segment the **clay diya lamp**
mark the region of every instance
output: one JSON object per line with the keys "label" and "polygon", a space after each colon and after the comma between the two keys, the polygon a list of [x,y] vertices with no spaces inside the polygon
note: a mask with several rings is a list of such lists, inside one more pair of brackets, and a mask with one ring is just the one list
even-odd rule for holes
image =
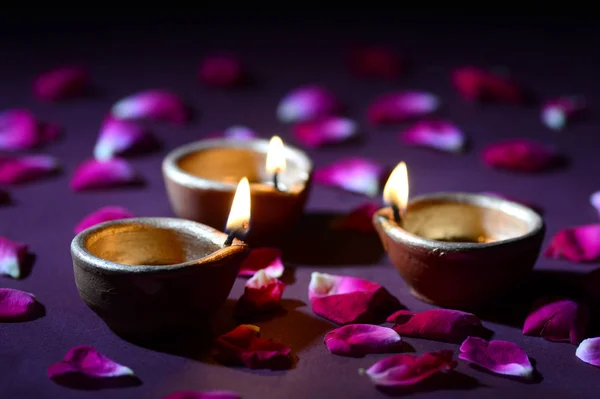
{"label": "clay diya lamp", "polygon": [[374,225],[393,264],[410,288],[412,294],[423,301],[444,307],[473,309],[481,307],[516,287],[526,279],[533,268],[539,254],[545,231],[545,226],[542,217],[533,210],[525,206],[502,198],[480,194],[460,193],[436,193],[417,197],[408,202],[408,181],[406,175],[406,166],[399,165],[390,176],[384,191],[384,200],[392,206],[378,210],[373,217]]}
{"label": "clay diya lamp", "polygon": [[103,319],[112,330],[122,336],[135,336],[166,332],[174,332],[204,326],[229,295],[240,266],[250,250],[247,245],[234,236],[243,234],[248,227],[249,209],[249,190],[247,186],[247,208],[232,206],[229,235],[207,226],[191,221],[172,218],[135,218],[106,222],[89,228],[78,234],[72,241],[71,250],[74,268],[75,281],[80,295],[86,304]]}
{"label": "clay diya lamp", "polygon": [[227,218],[228,208],[235,191],[235,183],[243,176],[247,176],[250,182],[253,218],[252,228],[245,241],[253,245],[277,242],[301,218],[309,194],[313,167],[310,158],[302,151],[290,146],[283,146],[280,139],[275,138],[270,141],[262,139],[251,139],[246,141],[222,139],[209,139],[196,142],[178,148],[167,155],[163,162],[162,169],[168,195],[174,213],[179,217],[196,221],[220,229],[224,226]]}

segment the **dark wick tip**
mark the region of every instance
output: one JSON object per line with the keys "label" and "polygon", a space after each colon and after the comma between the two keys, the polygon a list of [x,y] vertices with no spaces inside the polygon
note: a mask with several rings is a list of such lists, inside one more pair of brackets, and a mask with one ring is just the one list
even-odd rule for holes
{"label": "dark wick tip", "polygon": [[400,224],[402,220],[400,213],[400,211],[398,207],[393,205],[392,207],[394,220],[398,224]]}
{"label": "dark wick tip", "polygon": [[280,187],[279,188],[279,184],[278,173],[280,172],[275,172],[273,175],[273,184],[276,190],[281,191],[282,191]]}
{"label": "dark wick tip", "polygon": [[235,237],[235,232],[231,232],[233,233],[229,233],[229,234],[225,242],[224,241],[224,246],[231,246]]}

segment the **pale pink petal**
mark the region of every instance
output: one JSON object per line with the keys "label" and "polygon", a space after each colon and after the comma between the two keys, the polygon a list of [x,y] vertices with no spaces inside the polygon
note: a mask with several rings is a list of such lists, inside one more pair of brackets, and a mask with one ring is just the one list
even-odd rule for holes
{"label": "pale pink petal", "polygon": [[571,96],[573,97],[561,97],[549,100],[542,104],[541,113],[541,119],[543,124],[553,130],[560,130],[564,128],[568,121],[582,114],[586,109],[586,103],[583,97]]}
{"label": "pale pink petal", "polygon": [[600,367],[600,337],[584,339],[579,345],[576,351],[576,356],[581,360],[585,362],[594,366]]}
{"label": "pale pink petal", "polygon": [[325,336],[324,341],[329,351],[334,354],[346,356],[362,356],[373,353],[391,353],[400,351],[402,344],[400,335],[391,328],[368,324],[350,324],[331,331]]}
{"label": "pale pink petal", "polygon": [[600,224],[591,224],[563,229],[553,236],[549,245],[544,254],[547,258],[564,259],[575,262],[594,262],[600,260]]}
{"label": "pale pink petal", "polygon": [[355,277],[331,275],[317,272],[312,272],[308,293],[314,313],[324,318],[339,324],[368,323],[376,323],[381,321],[392,312],[401,308],[400,302],[383,287],[377,283]]}
{"label": "pale pink petal", "polygon": [[18,280],[21,277],[22,269],[27,254],[28,246],[24,243],[14,241],[0,235],[0,275],[9,276]]}
{"label": "pale pink petal", "polygon": [[375,385],[379,386],[396,387],[409,386],[414,385],[426,379],[439,372],[453,370],[456,366],[456,362],[452,359],[453,353],[451,350],[441,350],[434,352],[426,353],[420,356],[409,354],[400,354],[382,359],[366,370],[361,369],[358,373],[366,374]]}
{"label": "pale pink petal", "polygon": [[523,335],[539,336],[549,341],[558,342],[570,342],[573,344],[579,344],[584,338],[589,319],[589,311],[587,306],[568,299],[560,299],[544,298],[537,301],[532,310],[525,320],[523,331]]}
{"label": "pale pink petal", "polygon": [[35,80],[33,84],[33,91],[35,96],[39,99],[45,101],[55,101],[80,96],[85,92],[89,83],[89,74],[87,69],[78,65],[70,65],[57,68],[40,74]]}
{"label": "pale pink petal", "polygon": [[350,52],[348,59],[348,64],[350,69],[356,76],[368,78],[381,78],[390,79],[398,77],[402,71],[403,63],[401,58],[389,48],[378,46],[355,46]]}
{"label": "pale pink petal", "polygon": [[314,174],[314,179],[316,183],[342,188],[348,191],[373,197],[379,194],[381,181],[386,170],[384,166],[377,162],[368,159],[355,157],[356,158],[344,158],[323,167],[317,169]]}
{"label": "pale pink petal", "polygon": [[276,248],[265,247],[263,248],[256,248],[250,251],[250,253],[241,265],[238,276],[251,277],[259,270],[264,270],[268,276],[275,278],[280,278],[283,274],[284,270],[284,266],[281,260],[282,252]]}
{"label": "pale pink petal", "polygon": [[158,143],[155,137],[145,128],[131,121],[121,120],[110,117],[103,122],[94,150],[94,157],[98,160],[106,160],[118,156],[123,156],[143,153],[155,149]]}
{"label": "pale pink petal", "polygon": [[140,182],[140,178],[128,162],[120,158],[112,158],[108,160],[102,161],[94,159],[90,159],[80,164],[72,175],[70,182],[71,188],[75,191],[79,191],[108,188],[135,184]]}
{"label": "pale pink petal", "polygon": [[264,269],[256,271],[253,277],[246,282],[244,292],[236,304],[235,311],[236,317],[246,318],[261,314],[270,312],[281,309],[281,298],[286,286],[285,284],[276,278],[268,276]]}
{"label": "pale pink petal", "polygon": [[139,92],[130,96],[124,98],[115,103],[112,108],[112,114],[116,119],[131,120],[145,120],[164,121],[179,125],[186,123],[190,116],[186,106],[178,95],[166,90],[154,89]]}
{"label": "pale pink petal", "polygon": [[452,81],[461,96],[469,101],[483,101],[513,103],[521,103],[527,98],[522,89],[513,81],[509,78],[482,68],[469,66],[463,66],[455,69],[452,73]]}
{"label": "pale pink petal", "polygon": [[497,340],[487,341],[481,338],[475,337],[469,337],[461,344],[459,358],[495,373],[509,376],[529,378],[533,373],[534,369],[526,353],[520,347],[513,343],[505,341]]}
{"label": "pale pink petal", "polygon": [[134,372],[130,368],[115,362],[102,354],[92,347],[83,345],[85,346],[76,346],[69,350],[62,361],[51,365],[48,369],[48,378],[52,379],[63,376],[67,374],[75,374],[93,378],[107,378],[129,376],[133,376]]}
{"label": "pale pink petal", "polygon": [[240,60],[232,54],[223,53],[209,56],[202,60],[199,70],[199,78],[202,83],[208,86],[221,87],[232,87],[241,84],[244,78],[244,69]]}
{"label": "pale pink petal", "polygon": [[595,208],[598,213],[599,217],[600,215],[600,191],[597,191],[590,196],[590,201],[591,205]]}
{"label": "pale pink petal", "polygon": [[51,156],[45,155],[10,156],[0,156],[0,184],[14,184],[28,182],[43,177],[51,175],[59,170],[59,163],[57,159]]}
{"label": "pale pink petal", "polygon": [[545,170],[555,166],[559,160],[559,154],[554,150],[540,143],[526,139],[513,139],[492,144],[486,147],[482,153],[482,160],[489,166],[497,168],[523,172],[537,172]]}
{"label": "pale pink petal", "polygon": [[41,306],[34,295],[23,291],[7,288],[0,288],[0,322],[5,322],[28,321],[34,319],[36,314],[40,311]]}
{"label": "pale pink petal", "polygon": [[357,123],[347,118],[337,117],[327,117],[320,119],[296,124],[293,128],[293,132],[299,142],[311,148],[315,148],[330,144],[340,143],[351,139],[357,137],[359,132]]}
{"label": "pale pink petal", "polygon": [[241,399],[241,396],[235,392],[231,391],[183,391],[179,392],[176,392],[165,397],[162,399]]}
{"label": "pale pink petal", "polygon": [[233,140],[238,140],[242,141],[251,140],[258,137],[257,133],[251,129],[244,126],[239,126],[235,125],[228,128],[222,133],[222,136],[228,139]]}
{"label": "pale pink petal", "polygon": [[279,120],[285,123],[300,122],[312,120],[331,115],[340,111],[341,105],[335,95],[327,89],[316,85],[310,85],[295,89],[288,93],[280,102],[277,109],[277,115]]}
{"label": "pale pink petal", "polygon": [[543,214],[544,212],[543,208],[539,205],[528,201],[521,200],[521,199],[510,196],[495,192],[483,192],[482,194],[486,195],[491,196],[502,198],[510,201],[515,202],[530,208],[534,210],[540,214]]}
{"label": "pale pink petal", "polygon": [[408,145],[427,147],[442,151],[457,153],[463,151],[466,144],[466,138],[461,130],[451,122],[443,120],[431,119],[433,120],[423,120],[416,123],[402,131],[400,135],[401,141]]}
{"label": "pale pink petal", "polygon": [[376,203],[369,202],[356,208],[347,214],[337,218],[332,222],[331,227],[335,229],[346,230],[352,230],[367,233],[374,232],[375,230],[372,221],[373,216],[378,209],[382,206]]}
{"label": "pale pink petal", "polygon": [[105,206],[91,213],[82,219],[75,228],[75,235],[86,229],[93,226],[104,222],[123,219],[132,218],[136,216],[133,213],[125,208],[118,206]]}
{"label": "pale pink petal", "polygon": [[409,91],[401,91],[380,96],[374,100],[368,108],[367,115],[370,122],[374,124],[393,124],[403,122],[430,114],[437,110],[440,102],[437,96],[427,92]]}

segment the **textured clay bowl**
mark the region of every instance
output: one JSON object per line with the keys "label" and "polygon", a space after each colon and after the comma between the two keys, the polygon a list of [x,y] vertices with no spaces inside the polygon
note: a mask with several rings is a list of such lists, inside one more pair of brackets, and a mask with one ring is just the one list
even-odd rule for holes
{"label": "textured clay bowl", "polygon": [[248,252],[248,246],[236,239],[230,247],[222,247],[227,235],[212,228],[190,221],[172,218],[136,218],[107,222],[94,226],[78,234],[72,241],[71,248],[76,285],[84,302],[103,319],[111,329],[122,335],[138,335],[176,331],[206,324],[212,314],[223,304],[231,290],[241,264]]}
{"label": "textured clay bowl", "polygon": [[269,141],[260,139],[244,141],[221,139],[211,139],[196,142],[180,147],[168,154],[164,160],[162,167],[167,193],[174,213],[179,217],[196,221],[218,229],[224,229],[238,181],[244,176],[249,179],[251,191],[251,221],[249,234],[244,240],[252,245],[276,241],[284,234],[301,218],[309,193],[313,167],[311,161],[305,153],[291,146],[285,145],[286,171],[279,176],[279,182],[285,186],[285,191],[278,191],[271,184],[272,177],[265,170],[266,155]]}
{"label": "textured clay bowl", "polygon": [[373,223],[392,262],[410,288],[413,295],[426,302],[449,308],[479,308],[519,285],[529,275],[538,257],[545,231],[545,226],[541,216],[528,207],[500,198],[478,194],[458,193],[437,193],[414,198],[410,203],[404,219],[399,225],[393,219],[391,208],[382,208],[373,216]]}

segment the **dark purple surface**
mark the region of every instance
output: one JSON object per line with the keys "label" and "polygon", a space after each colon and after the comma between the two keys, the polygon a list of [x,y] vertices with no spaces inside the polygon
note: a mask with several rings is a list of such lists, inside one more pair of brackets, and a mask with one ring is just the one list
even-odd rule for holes
{"label": "dark purple surface", "polygon": [[[374,355],[356,359],[329,355],[321,339],[333,326],[313,315],[308,305],[307,288],[311,271],[360,276],[382,283],[412,311],[430,308],[412,297],[384,254],[369,254],[370,246],[345,245],[326,255],[317,253],[310,242],[297,242],[297,247],[314,258],[295,265],[295,280],[284,293],[289,314],[261,324],[263,335],[289,344],[300,359],[294,369],[280,373],[222,367],[206,357],[196,360],[191,348],[183,356],[146,349],[116,337],[80,300],[74,283],[69,249],[74,227],[84,215],[104,205],[122,205],[141,216],[172,216],[163,187],[159,164],[168,150],[234,124],[245,124],[267,137],[278,133],[291,144],[290,129],[275,120],[275,108],[282,95],[297,85],[322,81],[349,105],[349,114],[363,124],[367,140],[361,145],[310,151],[317,167],[348,154],[373,157],[392,167],[402,159],[409,165],[412,194],[440,191],[496,191],[541,204],[545,209],[549,237],[563,227],[597,221],[597,214],[588,202],[589,194],[600,188],[598,152],[600,141],[598,118],[576,124],[558,135],[541,126],[538,107],[480,106],[465,103],[449,85],[449,69],[465,63],[507,67],[542,96],[584,93],[592,106],[600,102],[599,60],[591,55],[597,47],[593,33],[572,22],[563,28],[552,23],[529,25],[525,19],[517,25],[484,24],[455,27],[443,19],[416,21],[402,20],[365,24],[285,21],[268,28],[260,22],[255,25],[199,20],[196,24],[166,28],[149,23],[143,28],[111,29],[99,23],[93,28],[51,33],[38,26],[38,32],[19,37],[13,32],[0,37],[0,108],[29,107],[43,120],[61,122],[67,128],[63,139],[41,151],[57,156],[63,162],[64,172],[58,177],[10,189],[14,204],[0,207],[0,234],[28,243],[38,258],[30,276],[22,281],[0,279],[0,286],[32,291],[47,308],[46,316],[28,323],[0,324],[0,398],[160,398],[178,390],[235,389],[246,399],[273,398],[361,398],[386,396],[357,373],[386,355]],[[137,90],[162,86],[180,92],[200,114],[188,127],[154,126],[165,145],[163,151],[131,161],[148,181],[146,188],[89,193],[72,193],[67,182],[76,165],[91,154],[100,123],[114,101]],[[459,362],[458,371],[468,376],[432,384],[413,392],[414,397],[440,398],[545,397],[595,397],[600,387],[600,371],[576,359],[574,345],[551,343],[538,338],[522,336],[520,313],[529,307],[525,299],[516,307],[505,301],[489,316],[502,322],[485,321],[496,337],[520,344],[534,360],[543,380],[527,384],[487,374]],[[365,111],[370,100],[380,93],[401,88],[428,89],[440,95],[445,103],[442,113],[461,126],[473,141],[469,152],[461,157],[403,146],[396,139],[397,128],[374,129],[366,124]],[[143,383],[139,386],[86,392],[58,385],[46,378],[47,366],[60,360],[71,347],[88,343],[111,358],[132,368]],[[511,174],[487,169],[477,156],[486,143],[513,137],[529,137],[558,145],[573,161],[568,169],[540,175]],[[359,81],[348,75],[343,63],[343,49],[354,39],[388,43],[411,56],[415,67],[398,82]],[[31,99],[31,80],[39,71],[71,61],[87,61],[92,67],[97,96],[61,104],[42,104]],[[232,50],[239,54],[258,75],[257,87],[230,92],[203,89],[195,82],[198,59],[213,50]],[[307,212],[345,212],[364,200],[360,197],[327,188],[314,187]],[[535,286],[539,288],[553,278],[562,284],[596,267],[539,258]],[[459,346],[409,338],[405,339],[418,353],[445,348],[457,350]],[[230,297],[234,300],[242,294],[244,280],[238,279]],[[227,323],[230,309],[223,310],[218,318]],[[27,33],[26,27],[14,25],[17,30]],[[353,259],[367,263],[351,265]]]}

